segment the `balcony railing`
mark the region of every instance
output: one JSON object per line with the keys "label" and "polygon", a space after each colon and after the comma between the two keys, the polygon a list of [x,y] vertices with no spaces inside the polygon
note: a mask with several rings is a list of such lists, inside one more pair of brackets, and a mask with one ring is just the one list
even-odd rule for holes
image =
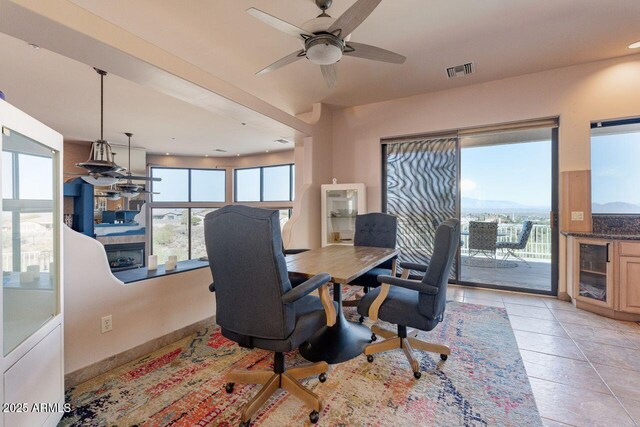
{"label": "balcony railing", "polygon": [[[32,251],[28,252],[20,252],[21,271],[27,271],[27,266],[34,265],[40,265],[40,271],[48,271],[51,262],[53,262],[53,255],[51,251]],[[2,256],[2,262],[3,268],[7,271],[11,271],[13,264],[13,257],[11,252],[4,252]]]}
{"label": "balcony railing", "polygon": [[[551,250],[552,234],[550,225],[546,224],[534,224],[525,249],[514,251],[521,257],[530,259],[551,260]],[[498,237],[498,241],[502,241],[517,242],[519,234],[522,228],[522,224],[507,224],[501,223],[498,227],[498,233],[502,235]],[[462,239],[461,255],[468,255],[468,235],[462,235]],[[468,232],[468,223],[460,225],[463,232]]]}

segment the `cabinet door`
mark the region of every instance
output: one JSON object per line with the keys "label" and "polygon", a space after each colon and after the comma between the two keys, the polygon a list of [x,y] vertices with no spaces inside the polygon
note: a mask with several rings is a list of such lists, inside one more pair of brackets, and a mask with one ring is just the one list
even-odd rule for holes
{"label": "cabinet door", "polygon": [[619,280],[620,290],[620,310],[623,311],[633,313],[640,313],[640,257],[630,257],[622,256],[620,259],[620,276]]}
{"label": "cabinet door", "polygon": [[576,299],[592,304],[610,308],[613,308],[613,287],[612,250],[613,246],[610,242],[594,240],[576,240],[576,258],[574,264],[574,279],[575,283],[574,294]]}

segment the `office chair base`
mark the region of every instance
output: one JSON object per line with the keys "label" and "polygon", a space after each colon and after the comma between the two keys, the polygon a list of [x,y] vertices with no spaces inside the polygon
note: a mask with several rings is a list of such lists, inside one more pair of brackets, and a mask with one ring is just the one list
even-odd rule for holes
{"label": "office chair base", "polygon": [[302,385],[298,380],[319,374],[320,382],[326,381],[328,365],[325,361],[289,369],[278,374],[277,359],[273,371],[232,371],[227,374],[227,383],[225,387],[226,393],[232,393],[235,383],[246,384],[259,384],[264,385],[253,398],[243,406],[241,413],[241,425],[249,425],[251,419],[274,393],[281,388],[303,401],[312,411],[309,416],[311,423],[316,423],[319,418],[319,413],[323,407],[320,397]]}
{"label": "office chair base", "polygon": [[[368,362],[373,362],[373,355],[379,353],[395,349],[402,349],[414,373],[414,378],[419,379],[421,376],[419,363],[413,353],[414,348],[423,351],[439,353],[442,360],[445,361],[451,353],[449,348],[443,345],[425,342],[417,339],[417,330],[406,331],[404,338],[395,333],[374,325],[372,328],[373,333],[387,339],[383,341],[371,344],[365,347],[364,353],[367,357]],[[399,331],[406,329],[399,327]]]}

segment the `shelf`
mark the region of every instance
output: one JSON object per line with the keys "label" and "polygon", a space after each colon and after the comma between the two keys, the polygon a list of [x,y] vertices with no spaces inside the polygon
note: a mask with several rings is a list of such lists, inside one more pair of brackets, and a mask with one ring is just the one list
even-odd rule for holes
{"label": "shelf", "polygon": [[582,269],[578,270],[582,273],[596,274],[597,275],[605,276],[608,274],[605,272],[597,271]]}

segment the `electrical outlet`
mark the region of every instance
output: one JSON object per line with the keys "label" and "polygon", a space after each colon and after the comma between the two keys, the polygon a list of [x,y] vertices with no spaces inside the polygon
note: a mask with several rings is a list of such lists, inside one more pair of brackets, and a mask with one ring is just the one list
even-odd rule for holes
{"label": "electrical outlet", "polygon": [[584,221],[584,212],[582,211],[572,211],[571,214],[571,220],[574,221]]}
{"label": "electrical outlet", "polygon": [[108,315],[101,318],[101,332],[104,333],[111,331],[113,326],[112,323],[112,315]]}

